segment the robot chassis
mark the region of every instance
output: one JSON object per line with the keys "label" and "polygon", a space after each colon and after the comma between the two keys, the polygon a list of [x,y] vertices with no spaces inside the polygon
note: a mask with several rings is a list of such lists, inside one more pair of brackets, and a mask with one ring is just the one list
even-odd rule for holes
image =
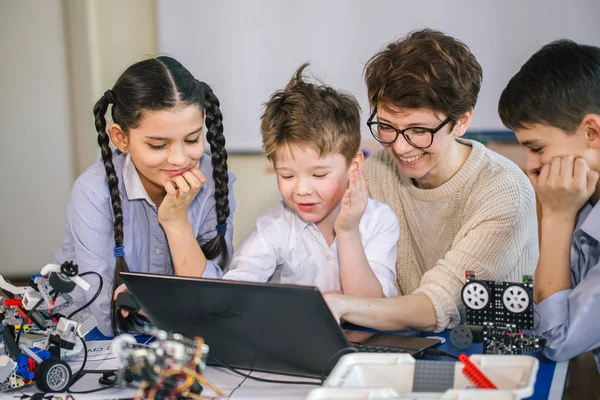
{"label": "robot chassis", "polygon": [[92,315],[76,308],[70,294],[77,286],[87,291],[90,287],[89,283],[79,276],[77,264],[66,262],[61,265],[49,264],[42,268],[41,273],[30,278],[29,286],[23,287],[14,286],[0,275],[0,316],[3,340],[0,346],[0,393],[35,383],[42,392],[61,392],[67,389],[75,379],[69,366],[63,359],[78,354],[84,349],[83,337],[97,325]]}
{"label": "robot chassis", "polygon": [[141,383],[138,399],[162,400],[167,399],[176,399],[180,400],[202,398],[201,393],[204,386],[209,387],[217,396],[224,397],[225,395],[221,390],[209,382],[202,374],[205,371],[209,348],[200,337],[190,339],[176,333],[171,334],[153,327],[146,327],[146,333],[157,339],[149,345],[139,344],[132,335],[122,334],[113,339],[112,346],[113,352],[120,361],[121,367],[117,374],[117,382],[123,386],[135,381]]}
{"label": "robot chassis", "polygon": [[524,276],[522,283],[501,282],[486,280],[477,280],[474,272],[467,272],[465,284],[462,291],[462,299],[466,309],[466,325],[460,325],[451,330],[450,337],[452,344],[459,349],[465,349],[475,342],[483,342],[483,354],[499,354],[510,355],[526,353],[534,353],[540,351],[545,347],[546,340],[532,333],[534,327],[533,312],[533,279],[529,276]]}

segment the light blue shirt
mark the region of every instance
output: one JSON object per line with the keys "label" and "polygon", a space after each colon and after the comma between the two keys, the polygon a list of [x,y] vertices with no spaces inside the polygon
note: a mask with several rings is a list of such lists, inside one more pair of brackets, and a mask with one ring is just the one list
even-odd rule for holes
{"label": "light blue shirt", "polygon": [[[71,260],[79,265],[79,272],[94,271],[103,277],[103,291],[88,310],[96,317],[99,329],[105,336],[113,336],[110,321],[110,305],[115,264],[114,247],[114,219],[105,170],[102,161],[97,161],[84,172],[74,183],[67,209],[67,226],[62,242],[55,255],[56,264]],[[166,234],[158,221],[158,209],[151,201],[129,156],[115,152],[113,158],[116,173],[119,178],[119,188],[123,214],[124,254],[130,271],[170,275],[175,273]],[[203,244],[216,236],[216,213],[211,158],[204,154],[200,162],[200,169],[208,180],[188,207],[188,218],[199,243]],[[226,238],[230,255],[232,254],[233,216],[235,205],[232,186],[235,180],[233,174],[229,173],[229,200],[230,214],[227,220]],[[86,293],[77,288],[73,295],[76,303],[82,305],[96,293],[98,277],[92,275],[84,277],[92,286]],[[222,272],[217,264],[218,260],[209,260],[203,278],[222,278]]]}
{"label": "light blue shirt", "polygon": [[572,288],[555,293],[545,299],[535,307],[536,332],[548,340],[545,355],[552,360],[561,361],[570,359],[582,353],[592,350],[597,366],[600,371],[600,202],[593,206],[588,203],[580,211],[577,224],[573,234],[571,253],[571,266]]}

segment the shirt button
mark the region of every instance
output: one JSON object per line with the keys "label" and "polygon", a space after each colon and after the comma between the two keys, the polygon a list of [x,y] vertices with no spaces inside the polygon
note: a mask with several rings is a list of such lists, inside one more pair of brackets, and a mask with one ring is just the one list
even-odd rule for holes
{"label": "shirt button", "polygon": [[158,255],[162,254],[161,253],[161,250],[159,249],[155,249],[155,253]]}
{"label": "shirt button", "polygon": [[328,261],[331,261],[332,260],[332,256],[331,255],[327,255],[326,257]]}

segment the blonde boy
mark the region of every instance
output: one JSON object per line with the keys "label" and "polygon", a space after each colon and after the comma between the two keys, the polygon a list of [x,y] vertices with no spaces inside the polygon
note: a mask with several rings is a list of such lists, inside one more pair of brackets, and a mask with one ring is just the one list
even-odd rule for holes
{"label": "blonde boy", "polygon": [[261,126],[264,150],[274,165],[282,202],[257,219],[256,227],[236,251],[224,279],[317,286],[323,292],[336,291],[355,296],[390,297],[397,295],[395,266],[399,228],[397,217],[388,206],[368,198],[367,184],[362,172],[364,157],[360,149],[360,109],[355,98],[326,86],[313,84],[305,81],[302,73],[308,64],[304,64],[297,71],[284,90],[275,92],[266,104]]}

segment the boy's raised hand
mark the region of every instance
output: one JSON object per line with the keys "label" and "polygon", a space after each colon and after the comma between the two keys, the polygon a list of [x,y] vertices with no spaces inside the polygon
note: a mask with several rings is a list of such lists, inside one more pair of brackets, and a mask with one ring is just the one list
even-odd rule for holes
{"label": "boy's raised hand", "polygon": [[363,170],[357,169],[352,172],[349,183],[349,186],[342,199],[339,213],[336,219],[334,227],[336,234],[348,232],[358,229],[359,224],[366,207],[368,199],[367,183],[362,171]]}
{"label": "boy's raised hand", "polygon": [[598,172],[590,169],[583,158],[575,158],[572,156],[560,156],[552,159],[551,163],[544,165],[539,174],[529,174],[544,215],[563,214],[574,216],[589,199],[595,191],[599,176]]}
{"label": "boy's raised hand", "polygon": [[163,200],[158,209],[158,218],[161,224],[176,222],[184,222],[188,221],[187,213],[189,205],[206,182],[206,178],[197,166],[182,174],[174,177],[170,180],[164,182],[163,184],[167,192]]}

